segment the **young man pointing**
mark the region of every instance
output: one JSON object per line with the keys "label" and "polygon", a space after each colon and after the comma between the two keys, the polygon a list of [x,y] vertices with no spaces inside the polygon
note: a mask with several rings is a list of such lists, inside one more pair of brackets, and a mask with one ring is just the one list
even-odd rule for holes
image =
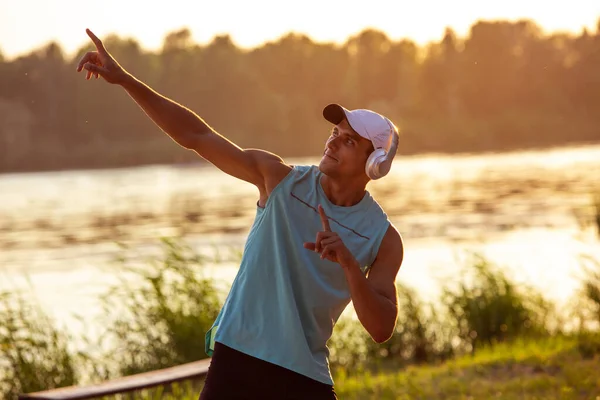
{"label": "young man pointing", "polygon": [[376,342],[384,342],[392,335],[397,318],[396,276],[403,260],[403,245],[401,237],[379,205],[365,189],[369,181],[383,177],[388,173],[397,148],[399,132],[387,118],[370,110],[348,110],[337,104],[326,105],[322,114],[333,126],[319,165],[288,165],[279,157],[266,151],[242,149],[215,131],[192,111],[157,93],[122,68],[93,33],[87,30],[97,50],[86,53],[77,66],[78,71],[86,70],[88,79],[95,76],[122,87],[155,123],[178,144],[193,151],[226,173],[255,185],[259,192],[255,219],[248,236],[239,270],[219,315],[205,338],[207,351],[213,358],[200,399],[335,399],[326,343],[340,314],[351,300],[361,323]]}

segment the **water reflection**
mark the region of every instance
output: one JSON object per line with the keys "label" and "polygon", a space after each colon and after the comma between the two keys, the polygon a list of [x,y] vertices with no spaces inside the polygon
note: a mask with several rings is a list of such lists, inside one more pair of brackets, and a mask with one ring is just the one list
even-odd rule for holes
{"label": "water reflection", "polygon": [[[399,279],[417,288],[423,296],[434,297],[441,281],[457,275],[462,252],[466,250],[482,251],[492,260],[505,265],[516,281],[534,283],[558,300],[566,300],[576,287],[577,256],[585,252],[600,255],[598,244],[586,224],[591,218],[589,206],[592,192],[600,183],[600,146],[491,155],[457,156],[433,155],[398,158],[389,176],[370,184],[370,190],[405,237],[407,252]],[[148,253],[157,249],[157,237],[183,235],[199,252],[221,247],[240,249],[254,216],[258,191],[251,185],[230,177],[210,166],[149,166],[131,169],[0,175],[0,265],[3,272],[0,287],[25,284],[21,274],[29,273],[36,293],[48,309],[68,324],[70,314],[85,305],[90,316],[97,313],[95,296],[114,280],[107,266],[118,251],[115,241],[127,242]],[[211,269],[210,273],[222,281],[225,289],[236,273],[236,263],[228,263]],[[314,163],[318,160],[288,160],[292,163]]]}

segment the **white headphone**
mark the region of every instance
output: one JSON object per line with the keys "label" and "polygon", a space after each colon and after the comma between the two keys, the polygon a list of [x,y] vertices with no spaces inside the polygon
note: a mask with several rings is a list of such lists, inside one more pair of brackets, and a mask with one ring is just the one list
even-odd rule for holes
{"label": "white headphone", "polygon": [[368,177],[373,180],[379,179],[386,175],[390,171],[392,162],[396,154],[399,138],[398,131],[390,121],[386,119],[392,133],[392,140],[390,148],[388,152],[382,148],[375,149],[369,156],[365,165],[365,171]]}

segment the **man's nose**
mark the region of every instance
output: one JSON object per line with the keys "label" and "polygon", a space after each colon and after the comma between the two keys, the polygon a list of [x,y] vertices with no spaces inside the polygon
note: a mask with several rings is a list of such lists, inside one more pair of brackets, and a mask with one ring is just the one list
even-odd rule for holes
{"label": "man's nose", "polygon": [[337,137],[332,137],[327,141],[326,146],[328,148],[332,148],[332,149],[336,148],[338,144]]}

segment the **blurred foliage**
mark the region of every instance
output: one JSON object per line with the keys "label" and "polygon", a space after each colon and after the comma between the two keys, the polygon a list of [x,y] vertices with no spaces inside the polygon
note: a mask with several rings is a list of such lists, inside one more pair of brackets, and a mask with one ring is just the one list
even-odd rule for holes
{"label": "blurred foliage", "polygon": [[463,348],[473,352],[481,345],[487,345],[512,339],[526,335],[542,335],[547,334],[549,318],[553,310],[551,304],[544,300],[541,294],[514,283],[505,275],[501,269],[479,255],[474,254],[468,262],[462,275],[468,277],[460,282],[457,288],[446,287],[443,292],[442,302],[447,309],[449,317]]}
{"label": "blurred foliage", "polygon": [[[340,318],[328,343],[332,372],[342,393],[356,392],[366,394],[355,387],[354,376],[360,376],[369,393],[391,393],[400,385],[414,379],[422,383],[439,380],[434,375],[440,373],[441,384],[467,390],[469,380],[489,370],[503,379],[515,373],[512,368],[536,369],[556,375],[555,369],[567,368],[560,359],[544,360],[564,350],[577,349],[577,354],[567,356],[584,371],[590,370],[600,354],[600,342],[597,332],[586,330],[567,335],[559,330],[552,331],[546,326],[554,308],[539,294],[516,284],[497,267],[480,255],[474,255],[464,263],[464,272],[458,276],[454,286],[448,282],[438,303],[430,304],[423,302],[413,289],[398,284],[399,316],[392,338],[382,344],[375,343],[356,319],[349,316]],[[106,331],[96,349],[104,349],[105,353],[93,356],[83,351],[75,353],[67,347],[72,338],[56,329],[50,318],[37,306],[14,293],[2,293],[0,303],[0,389],[7,399],[14,394],[95,381],[164,368],[205,358],[204,335],[216,317],[223,300],[213,280],[203,275],[203,265],[221,258],[219,254],[209,259],[198,254],[177,239],[163,239],[159,255],[140,256],[125,248],[117,263],[120,281],[102,298],[104,309],[102,323]],[[119,399],[187,398],[197,396],[201,382],[190,382],[110,397]],[[600,279],[597,269],[582,285],[596,313],[585,314],[588,319],[600,318],[600,303],[597,296]],[[373,378],[376,371],[404,370],[413,371],[416,364],[428,364],[416,376],[409,372],[383,378]],[[581,382],[588,391],[594,385],[587,380]],[[432,375],[432,365],[445,365]],[[455,380],[461,374],[471,378]],[[532,367],[530,357],[537,359]]]}
{"label": "blurred foliage", "polygon": [[356,319],[344,319],[336,327],[329,343],[332,366],[347,371],[359,371],[365,368],[396,368],[415,364],[440,362],[465,353],[475,353],[476,348],[525,337],[544,337],[552,333],[561,333],[560,325],[551,333],[549,327],[555,314],[554,306],[544,299],[542,295],[512,281],[497,267],[481,255],[472,254],[463,267],[463,271],[455,282],[447,282],[439,302],[427,304],[421,301],[413,289],[397,284],[398,300],[398,318],[394,332],[389,340],[381,344],[374,342]]}
{"label": "blurred foliage", "polygon": [[56,328],[51,320],[41,309],[35,301],[25,298],[21,292],[0,292],[0,398],[13,399],[20,393],[31,392],[72,385],[77,381],[76,358],[68,350],[69,336]]}
{"label": "blurred foliage", "polygon": [[108,327],[103,339],[116,344],[116,348],[111,355],[111,363],[118,366],[118,375],[127,375],[169,367],[206,358],[204,336],[218,315],[222,302],[213,280],[202,275],[205,258],[195,253],[187,246],[173,239],[162,239],[163,256],[149,258],[146,262],[139,262],[142,257],[135,256],[121,257],[118,264],[120,283],[114,286],[102,297],[103,309],[103,325]]}
{"label": "blurred foliage", "polygon": [[[286,157],[319,154],[329,130],[320,112],[328,102],[339,102],[350,108],[372,108],[389,116],[404,131],[399,153],[487,151],[598,141],[600,94],[600,32],[583,31],[578,35],[544,32],[531,20],[512,21],[479,21],[472,25],[467,37],[460,38],[449,28],[441,41],[421,48],[409,40],[393,41],[382,32],[370,28],[348,38],[344,44],[318,43],[304,35],[292,33],[247,51],[237,47],[227,35],[216,36],[209,44],[194,44],[190,30],[184,29],[168,33],[159,52],[144,51],[135,39],[110,35],[103,38],[107,48],[127,70],[163,94],[199,113],[214,128],[242,147],[264,148]],[[102,82],[87,81],[73,69],[80,57],[93,47],[89,43],[72,56],[66,56],[60,46],[53,42],[14,59],[0,58],[0,171],[127,166],[152,163],[188,162],[197,159],[194,153],[180,148],[157,128],[123,91]]]}
{"label": "blurred foliage", "polygon": [[341,375],[336,378],[336,391],[339,397],[344,399],[377,400],[408,399],[443,399],[447,400],[470,399],[561,399],[596,399],[600,394],[600,383],[598,379],[599,353],[596,353],[596,358],[583,356],[578,348],[582,345],[588,346],[592,338],[568,337],[557,335],[542,340],[536,339],[510,341],[482,347],[475,356],[465,356],[434,366],[429,365],[349,376]]}
{"label": "blurred foliage", "polygon": [[426,304],[421,301],[414,290],[403,285],[397,285],[399,311],[396,326],[391,338],[386,342],[379,344],[373,341],[368,342],[369,362],[375,363],[381,360],[390,360],[397,366],[409,364],[432,362],[450,358],[453,354],[453,349],[451,345],[452,333],[447,323],[433,304]]}
{"label": "blurred foliage", "polygon": [[586,323],[596,328],[600,327],[600,262],[590,256],[584,255],[581,259],[584,275],[581,284],[582,286],[580,291],[577,295],[579,310],[583,322],[584,328],[591,328],[585,325]]}
{"label": "blurred foliage", "polygon": [[334,327],[332,335],[327,344],[329,351],[329,362],[331,370],[351,370],[355,371],[362,370],[367,362],[367,344],[370,339],[368,335],[358,320],[349,316],[344,315],[339,318]]}

